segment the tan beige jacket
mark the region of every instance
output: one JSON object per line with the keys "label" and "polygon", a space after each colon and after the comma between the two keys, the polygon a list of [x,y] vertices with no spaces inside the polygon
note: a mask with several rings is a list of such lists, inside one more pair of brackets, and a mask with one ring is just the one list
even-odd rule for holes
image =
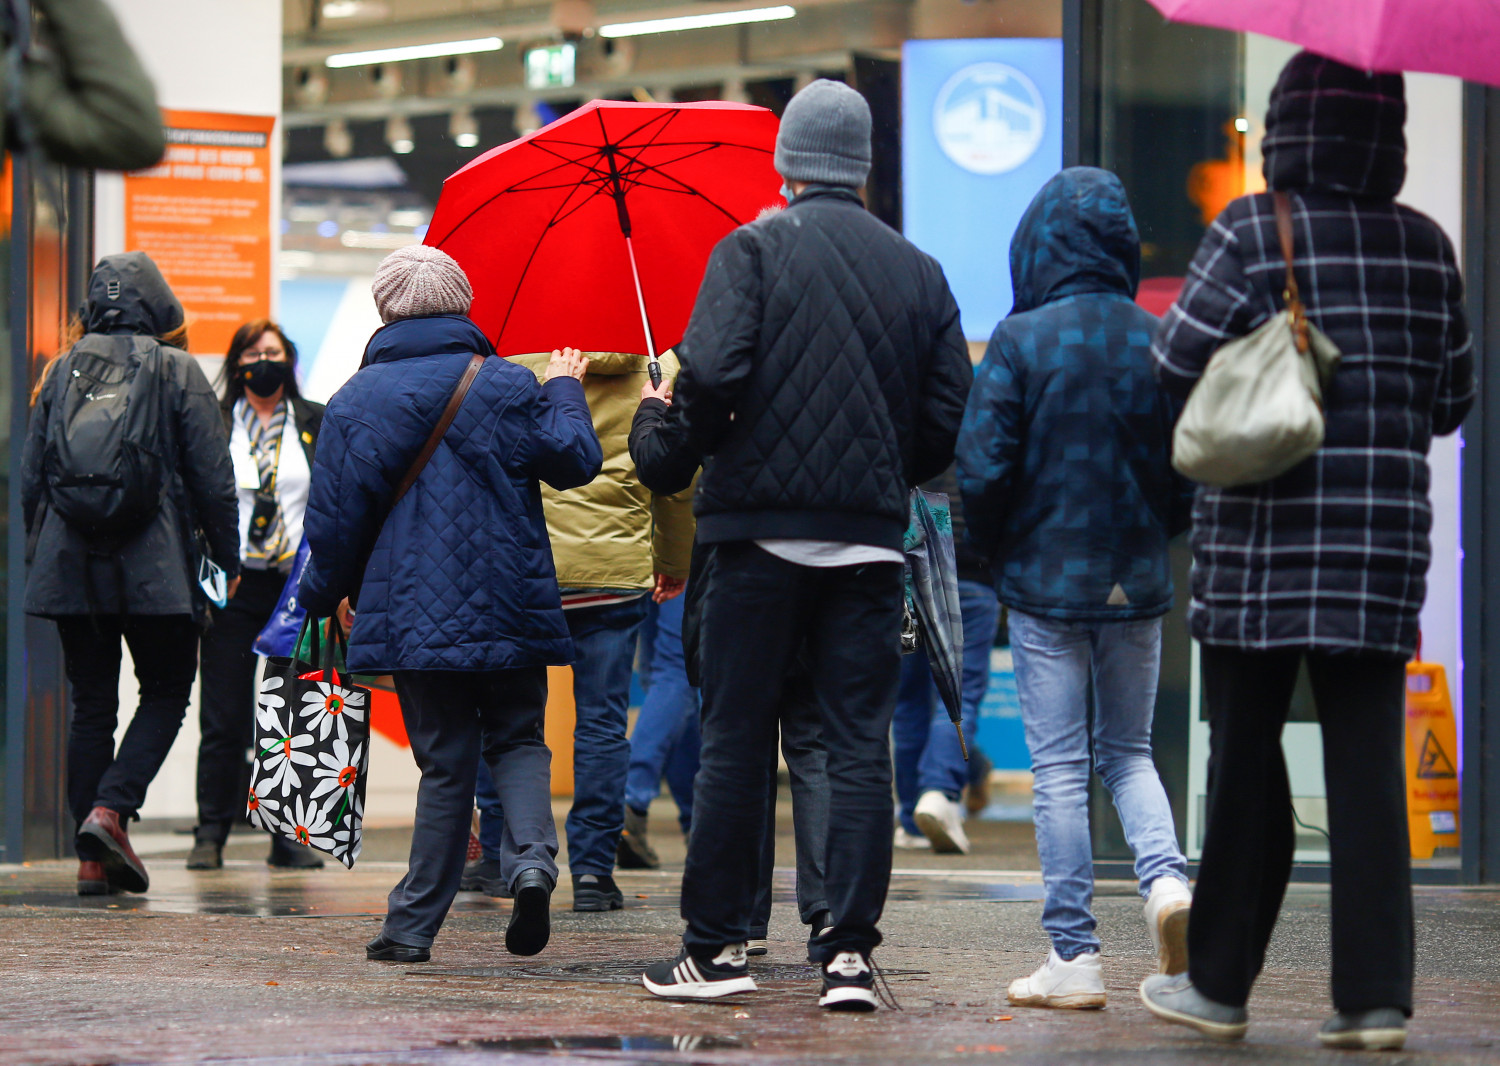
{"label": "tan beige jacket", "polygon": [[[673,496],[656,496],[640,483],[628,451],[628,436],[643,385],[649,380],[645,355],[589,352],[590,367],[582,385],[604,456],[602,472],[589,485],[561,492],[542,485],[543,504],[551,539],[559,587],[589,589],[645,589],[651,587],[656,571],[677,578],[687,578],[695,525],[691,507],[692,489]],[[549,359],[548,352],[510,358],[542,377]],[[680,367],[671,352],[660,356],[664,377],[674,380]]]}

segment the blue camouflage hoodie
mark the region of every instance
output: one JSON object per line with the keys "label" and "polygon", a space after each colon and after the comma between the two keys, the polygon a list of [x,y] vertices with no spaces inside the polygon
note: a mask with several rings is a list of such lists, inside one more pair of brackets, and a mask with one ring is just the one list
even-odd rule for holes
{"label": "blue camouflage hoodie", "polygon": [[958,474],[971,540],[981,553],[992,556],[1000,601],[1022,612],[1059,620],[1131,620],[1163,615],[1173,599],[1167,548],[1169,537],[1187,526],[1188,486],[1170,469],[1171,411],[1155,382],[1149,348],[1158,320],[1133,302],[1140,271],[1140,240],[1123,186],[1114,174],[1081,166],[1062,171],[1042,188],[1019,223],[1010,251],[1015,305],[992,335],[967,405],[958,444]]}

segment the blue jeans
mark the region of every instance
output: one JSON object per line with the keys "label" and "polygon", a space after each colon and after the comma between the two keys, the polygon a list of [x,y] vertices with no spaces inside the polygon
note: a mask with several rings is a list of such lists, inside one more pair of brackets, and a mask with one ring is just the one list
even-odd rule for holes
{"label": "blue jeans", "polygon": [[480,813],[479,837],[484,859],[500,861],[505,826],[504,813],[499,794],[487,764],[480,758],[476,780],[475,801]]}
{"label": "blue jeans", "polygon": [[658,793],[664,772],[678,809],[680,822],[685,832],[690,824],[692,800],[692,780],[698,769],[699,725],[699,693],[687,682],[681,633],[686,596],[681,595],[663,604],[650,606],[647,625],[655,631],[642,673],[650,680],[630,741],[630,757],[625,793],[626,807],[644,814]]}
{"label": "blue jeans", "polygon": [[[956,801],[970,778],[970,771],[979,767],[982,761],[972,758],[966,765],[955,731],[935,686],[924,649],[904,657],[893,727],[895,785],[901,823],[908,833],[919,834],[912,815],[921,794],[936,789]],[[958,586],[964,640],[962,684],[962,725],[965,743],[973,756],[979,709],[987,690],[990,674],[990,656],[998,626],[999,604],[993,588],[983,583],[960,580]]]}
{"label": "blue jeans", "polygon": [[575,875],[610,875],[613,870],[618,839],[623,826],[624,794],[630,751],[627,735],[627,713],[632,669],[638,634],[650,599],[645,595],[625,603],[572,609],[564,612],[575,644],[574,685],[576,720],[574,739],[574,800],[565,823],[570,871]]}
{"label": "blue jeans", "polygon": [[[1186,862],[1178,846],[1169,803],[1152,758],[1151,731],[1160,665],[1161,619],[1120,622],[1066,622],[1031,616],[1012,609],[1009,615],[1010,636],[1020,705],[1033,769],[1036,836],[1046,892],[1042,924],[1063,960],[1100,948],[1090,907],[1093,887],[1088,788],[1091,762],[1111,795],[1135,859],[1135,870],[1143,897],[1161,875],[1186,880]],[[1088,718],[1088,697],[1091,677],[1094,695],[1092,735]]]}

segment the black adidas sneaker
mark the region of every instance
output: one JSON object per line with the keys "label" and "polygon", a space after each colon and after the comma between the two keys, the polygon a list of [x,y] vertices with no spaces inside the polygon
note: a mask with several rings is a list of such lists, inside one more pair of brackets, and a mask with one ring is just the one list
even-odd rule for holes
{"label": "black adidas sneaker", "polygon": [[675,961],[654,964],[643,973],[642,981],[645,988],[657,996],[673,999],[713,999],[737,993],[755,991],[759,988],[749,974],[744,943],[727,945],[712,959],[692,956],[684,949]]}
{"label": "black adidas sneaker", "polygon": [[818,1005],[836,1011],[867,1012],[876,1010],[878,1003],[874,969],[867,955],[853,951],[843,951],[822,966],[823,988]]}

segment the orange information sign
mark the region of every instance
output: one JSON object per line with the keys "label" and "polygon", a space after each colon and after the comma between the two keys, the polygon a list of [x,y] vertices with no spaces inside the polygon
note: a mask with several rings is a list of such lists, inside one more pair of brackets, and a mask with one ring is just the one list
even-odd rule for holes
{"label": "orange information sign", "polygon": [[267,116],[164,110],[167,149],[160,165],[125,176],[125,248],[146,252],[156,262],[186,310],[190,346],[196,354],[223,354],[239,323],[271,313],[271,142],[276,118]]}

